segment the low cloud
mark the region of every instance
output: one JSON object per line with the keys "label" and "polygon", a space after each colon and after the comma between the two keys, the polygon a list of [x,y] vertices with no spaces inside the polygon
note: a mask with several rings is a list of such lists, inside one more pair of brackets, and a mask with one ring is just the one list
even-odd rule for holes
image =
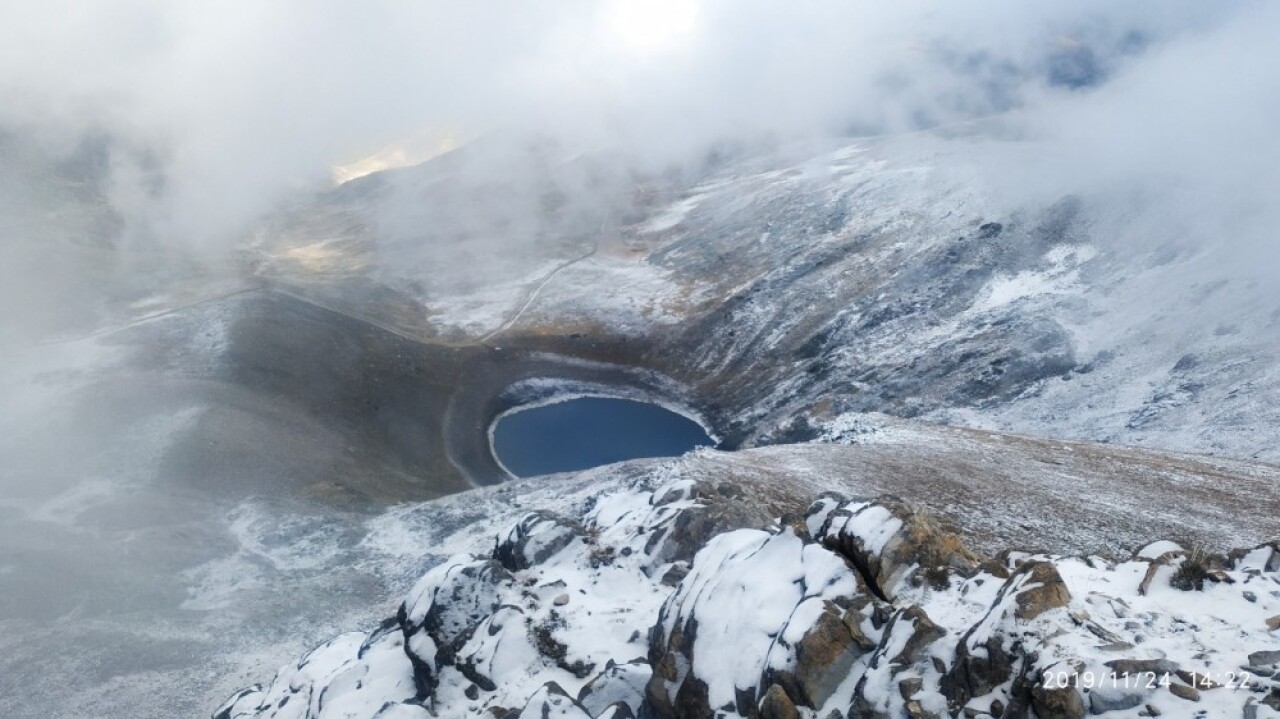
{"label": "low cloud", "polygon": [[[506,3],[170,2],[135,0],[107,4],[55,1],[0,8],[0,121],[6,144],[30,161],[10,168],[4,208],[22,204],[20,189],[95,150],[105,195],[120,222],[100,229],[116,243],[212,255],[243,240],[248,226],[282,200],[330,181],[336,167],[358,166],[369,154],[406,162],[445,148],[421,138],[529,137],[575,152],[606,153],[628,168],[646,171],[689,165],[722,143],[905,132],[995,116],[1033,148],[989,159],[990,179],[1011,201],[1087,192],[1140,198],[1150,212],[1126,232],[1167,233],[1164,220],[1177,217],[1177,231],[1215,242],[1230,234],[1229,252],[1251,259],[1272,251],[1280,161],[1271,132],[1280,120],[1280,59],[1272,41],[1280,29],[1280,11],[1265,3],[962,3],[773,3],[756,0],[582,0],[550,4]],[[4,244],[57,242],[10,212]],[[524,155],[491,161],[481,170],[518,183]],[[414,151],[397,157],[395,144],[417,137]]]}

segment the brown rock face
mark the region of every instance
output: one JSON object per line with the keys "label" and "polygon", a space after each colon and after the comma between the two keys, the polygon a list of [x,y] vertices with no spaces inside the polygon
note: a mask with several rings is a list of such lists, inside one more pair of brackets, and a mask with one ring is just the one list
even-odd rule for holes
{"label": "brown rock face", "polygon": [[1006,649],[1001,637],[993,635],[983,642],[974,644],[967,638],[961,641],[957,648],[955,664],[941,682],[941,688],[954,710],[959,711],[972,697],[985,695],[1011,678],[1017,657],[1014,652]]}
{"label": "brown rock face", "polygon": [[1031,705],[1038,719],[1083,719],[1086,715],[1086,709],[1084,701],[1079,692],[1073,687],[1061,687],[1049,689],[1041,685],[1033,688],[1031,694]]}
{"label": "brown rock face", "polygon": [[[958,712],[972,697],[985,695],[1014,676],[1014,672],[1021,669],[1025,672],[1032,662],[1015,633],[1003,625],[1011,617],[1023,621],[1029,621],[1052,609],[1068,606],[1070,594],[1056,569],[1047,561],[1031,560],[1019,567],[1001,588],[991,610],[1005,615],[987,636],[976,635],[986,618],[966,632],[957,646],[955,663],[941,682],[941,688],[953,710]],[[1069,708],[1070,699],[1055,700],[1049,690],[1040,688],[1048,702],[1064,701],[1063,706]]]}
{"label": "brown rock face", "polygon": [[[678,663],[691,652],[692,641],[696,636],[696,626],[690,631],[676,633],[668,638],[666,646],[651,647],[649,657],[653,671],[652,677],[645,690],[646,702],[662,717],[702,717],[711,715],[712,710],[708,702],[706,685],[695,676],[680,677]],[[668,696],[663,682],[670,683],[682,681],[674,698]]]}
{"label": "brown rock face", "polygon": [[[897,715],[891,698],[877,692],[867,692],[868,686],[897,686],[903,701],[903,710],[911,717],[934,717],[934,713],[927,711],[915,696],[923,686],[923,679],[916,675],[929,660],[927,649],[934,643],[946,635],[946,631],[934,623],[920,606],[912,605],[895,613],[886,626],[879,646],[869,661],[867,670],[857,684],[848,714],[850,718],[883,719]],[[897,679],[904,674],[910,675],[903,680]]]}
{"label": "brown rock face", "polygon": [[894,616],[892,625],[886,634],[901,627],[910,626],[910,635],[899,653],[889,659],[891,664],[902,666],[912,665],[921,657],[925,648],[946,635],[946,630],[936,625],[921,606],[911,605]]}
{"label": "brown rock face", "polygon": [[760,705],[759,715],[760,719],[800,719],[799,711],[783,689],[778,684],[772,684],[765,693]]}
{"label": "brown rock face", "polygon": [[[841,500],[833,496],[829,496],[810,507],[807,516],[812,518],[819,512],[828,512],[815,536],[827,546],[845,556],[857,567],[873,590],[884,599],[892,600],[900,583],[914,570],[919,572],[918,576],[954,570],[966,573],[974,571],[980,565],[980,558],[968,549],[955,533],[942,525],[928,513],[917,511],[895,497],[881,497],[869,504]],[[862,535],[866,523],[876,524],[886,520],[898,522],[898,527],[891,537],[882,542]],[[830,511],[832,500],[841,504]]]}
{"label": "brown rock face", "polygon": [[1020,577],[1026,577],[1017,594],[1015,616],[1023,620],[1031,620],[1051,609],[1068,606],[1070,599],[1070,593],[1055,567],[1050,562],[1034,561],[1026,564],[1011,578],[1011,582]]}
{"label": "brown rock face", "polygon": [[811,707],[821,707],[845,678],[854,661],[876,647],[876,643],[864,635],[859,626],[864,614],[859,610],[871,603],[870,598],[858,597],[848,607],[842,608],[834,602],[827,602],[817,620],[795,647],[796,659],[794,667],[770,673],[768,679],[774,682],[773,686],[783,688],[798,703]]}
{"label": "brown rock face", "polygon": [[[709,717],[713,715],[713,710],[708,703],[706,686],[696,677],[691,676],[684,679],[679,688],[674,699],[669,699],[660,686],[652,682],[646,686],[646,702],[662,717]],[[660,676],[656,670],[654,676]]]}

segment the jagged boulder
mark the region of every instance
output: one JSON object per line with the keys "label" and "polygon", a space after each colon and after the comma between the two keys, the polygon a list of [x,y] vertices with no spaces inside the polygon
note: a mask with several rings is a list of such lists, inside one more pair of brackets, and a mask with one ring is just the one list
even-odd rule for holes
{"label": "jagged boulder", "polygon": [[[870,637],[876,633],[876,626],[883,624],[887,610],[867,593],[850,598],[839,597],[818,602],[802,602],[787,625],[788,630],[801,632],[790,636],[785,631],[772,649],[765,681],[780,686],[801,705],[816,708],[822,706],[849,674],[855,660],[876,648],[877,642]],[[816,611],[816,617],[808,618],[805,613]]]}
{"label": "jagged boulder", "polygon": [[497,544],[492,557],[509,571],[516,572],[544,563],[553,556],[581,538],[583,531],[581,524],[550,512],[536,511],[527,514],[512,526],[507,533]]}
{"label": "jagged boulder", "polygon": [[[1025,562],[1005,581],[987,613],[962,636],[956,648],[954,662],[940,685],[953,714],[958,713],[974,698],[984,697],[1022,675],[1026,688],[1034,692],[1040,685],[1028,677],[1039,677],[1039,672],[1032,671],[1038,660],[1038,654],[1024,637],[1025,633],[1019,625],[1035,620],[1051,610],[1066,607],[1070,601],[1070,593],[1053,564],[1047,560],[1034,559]],[[1059,699],[1053,689],[1040,689],[1040,704],[1070,706],[1070,699]],[[1024,692],[1018,691],[1018,682],[1013,682],[1005,699],[1029,701]]]}
{"label": "jagged boulder", "polygon": [[389,620],[370,635],[354,632],[340,635],[314,649],[297,662],[282,669],[269,685],[250,688],[236,694],[214,714],[214,719],[240,719],[250,717],[278,719],[307,719],[336,716],[354,719],[425,719],[430,716],[415,700],[416,690],[412,667],[403,650],[403,637],[394,620]]}
{"label": "jagged boulder", "polygon": [[802,719],[799,711],[790,698],[780,685],[772,684],[766,691],[759,704],[759,719]]}
{"label": "jagged boulder", "polygon": [[714,536],[737,529],[767,526],[777,516],[771,508],[756,502],[743,501],[740,489],[730,482],[713,483],[707,482],[681,481],[667,484],[655,490],[650,501],[655,513],[664,521],[651,522],[643,550],[657,563],[688,561]]}
{"label": "jagged boulder", "polygon": [[843,500],[837,495],[823,495],[806,512],[805,522],[814,538],[829,548],[845,556],[858,568],[873,591],[884,600],[893,600],[904,583],[911,579],[936,581],[952,571],[970,575],[980,565],[980,558],[966,547],[957,534],[947,529],[928,513],[915,510],[896,498],[882,497],[873,501]]}
{"label": "jagged boulder", "polygon": [[526,613],[519,607],[504,604],[483,619],[467,642],[459,649],[453,665],[469,680],[485,691],[494,691],[505,673],[534,662],[540,654],[530,637],[526,627]]}
{"label": "jagged boulder", "polygon": [[855,689],[853,701],[848,713],[849,719],[887,719],[905,716],[921,718],[946,716],[947,706],[940,693],[920,691],[926,686],[935,687],[940,673],[930,651],[932,645],[948,633],[933,622],[923,608],[913,605],[895,612],[884,629],[882,640],[872,655]]}
{"label": "jagged boulder", "polygon": [[425,697],[435,689],[440,668],[453,662],[458,652],[473,635],[477,627],[498,608],[503,589],[511,584],[512,576],[497,560],[472,557],[461,557],[432,569],[419,580],[399,610],[398,621],[406,641],[405,650],[414,667],[420,696]]}
{"label": "jagged boulder", "polygon": [[997,599],[997,604],[1005,596],[1014,596],[1014,614],[1017,618],[1026,621],[1032,620],[1049,610],[1066,607],[1071,601],[1070,593],[1055,566],[1050,561],[1030,561],[1023,565],[1006,583]]}
{"label": "jagged boulder", "polygon": [[[654,672],[645,692],[650,706],[662,717],[700,717],[723,711],[756,717],[761,701],[771,685],[780,686],[792,704],[817,708],[834,688],[835,672],[827,676],[830,667],[845,667],[879,641],[874,608],[856,571],[840,556],[788,529],[776,534],[755,530],[740,530],[716,536],[695,556],[691,572],[664,604],[650,636],[649,659]],[[802,653],[809,669],[798,673]]]}

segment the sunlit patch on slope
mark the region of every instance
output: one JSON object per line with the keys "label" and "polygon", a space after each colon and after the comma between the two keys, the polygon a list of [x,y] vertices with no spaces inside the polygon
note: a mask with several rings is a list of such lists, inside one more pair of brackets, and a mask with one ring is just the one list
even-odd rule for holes
{"label": "sunlit patch on slope", "polygon": [[381,171],[416,165],[460,147],[472,138],[471,134],[454,129],[424,128],[359,159],[331,167],[331,177],[335,184],[342,184]]}

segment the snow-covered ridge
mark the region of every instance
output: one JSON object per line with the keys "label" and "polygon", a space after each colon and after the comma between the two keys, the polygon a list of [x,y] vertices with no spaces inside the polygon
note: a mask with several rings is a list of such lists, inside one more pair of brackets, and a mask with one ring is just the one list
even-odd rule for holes
{"label": "snow-covered ridge", "polygon": [[[1279,461],[1273,428],[1280,422],[1279,297],[1262,281],[1202,250],[1220,237],[1149,236],[1112,220],[1134,212],[1127,200],[1084,189],[1077,195],[1012,197],[991,174],[990,159],[1019,149],[976,128],[971,132],[849,139],[746,155],[679,179],[651,177],[586,193],[593,221],[568,223],[534,213],[512,227],[549,223],[544,232],[512,238],[499,250],[478,254],[475,233],[450,234],[431,221],[396,229],[378,220],[396,208],[392,196],[419,208],[473,207],[496,220],[512,211],[509,194],[467,185],[448,162],[432,162],[392,175],[371,177],[385,192],[333,192],[279,223],[282,248],[264,249],[273,259],[297,242],[313,243],[342,233],[354,254],[382,257],[382,265],[354,271],[331,302],[359,310],[362,282],[393,298],[422,336],[461,345],[541,349],[657,370],[690,387],[723,411],[716,419],[732,446],[755,446],[811,439],[808,425],[845,412],[875,411],[972,427]],[[264,264],[263,274],[315,291],[318,277],[277,259]],[[521,191],[574,188],[574,169],[566,166]]]}
{"label": "snow-covered ridge", "polygon": [[931,513],[887,496],[871,501],[830,493],[785,507],[744,495],[741,486],[654,474],[601,482],[572,515],[530,511],[493,536],[490,549],[452,556],[421,577],[397,612],[373,632],[341,635],[281,669],[272,682],[237,693],[214,715],[219,718],[566,717],[585,719],[636,717],[980,717],[1187,716],[1202,708],[1231,716],[1280,716],[1280,541],[1216,556],[1161,540],[1122,560],[1016,551],[981,557]]}

